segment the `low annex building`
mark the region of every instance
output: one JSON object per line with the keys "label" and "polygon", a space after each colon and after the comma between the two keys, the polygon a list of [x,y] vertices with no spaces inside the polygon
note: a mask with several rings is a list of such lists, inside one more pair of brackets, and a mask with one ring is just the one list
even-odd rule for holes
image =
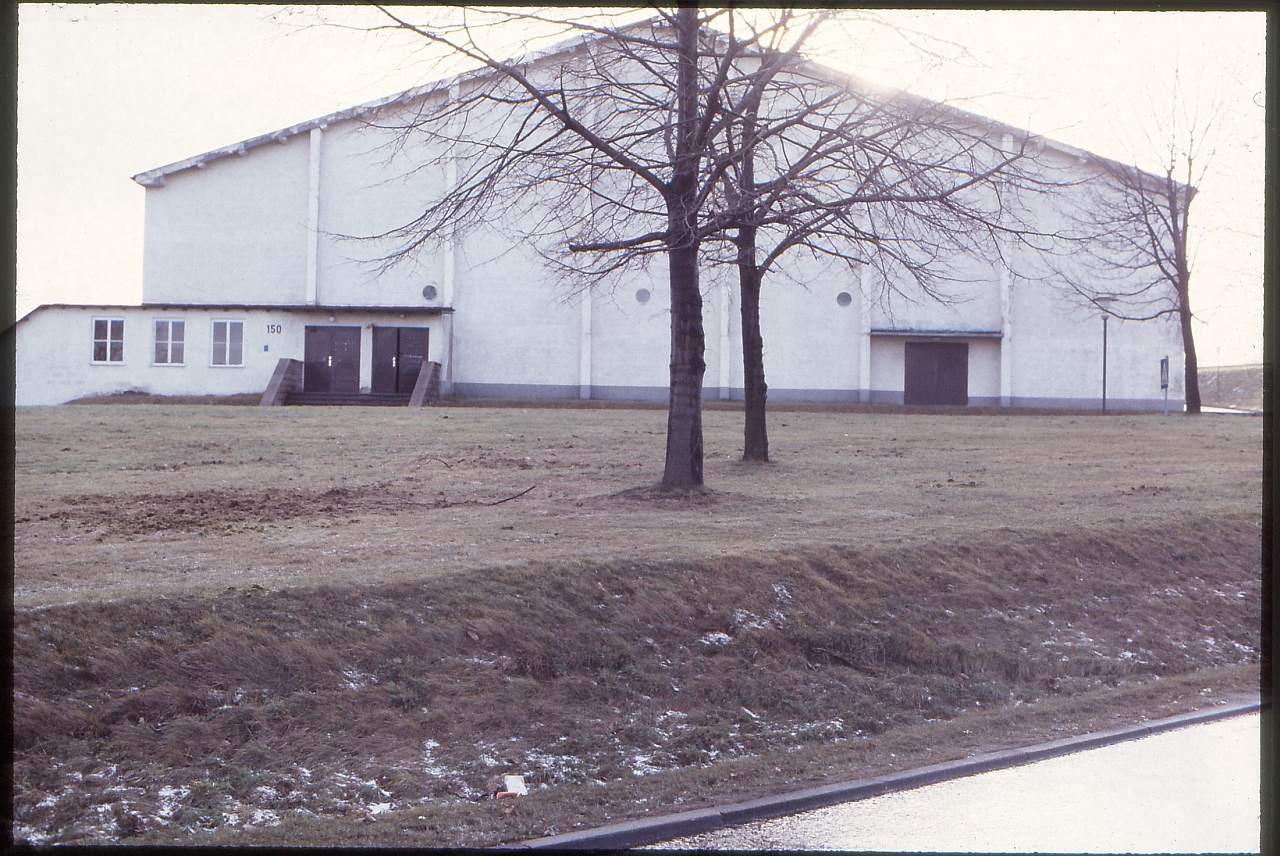
{"label": "low annex building", "polygon": [[[455,78],[249,139],[133,176],[146,191],[143,298],[141,305],[42,305],[17,323],[17,405],[48,405],[127,390],[167,395],[260,394],[285,384],[336,402],[338,396],[369,395],[401,403],[432,370],[441,395],[530,399],[565,398],[665,401],[668,395],[669,305],[664,267],[622,275],[592,291],[571,293],[549,276],[534,249],[510,242],[498,228],[469,231],[407,264],[380,267],[378,243],[345,237],[381,234],[412,219],[421,201],[455,177],[448,155],[421,140],[387,151],[387,133],[368,118],[446,100]],[[1177,320],[1123,321],[1076,304],[1046,282],[1020,279],[1001,263],[966,258],[966,293],[957,301],[885,300],[867,272],[783,260],[784,275],[765,283],[760,309],[770,401],[1096,408],[1127,409],[1159,409],[1165,405],[1160,362],[1168,358],[1168,403],[1181,410],[1183,354]],[[743,373],[735,275],[704,275],[705,399],[742,399]],[[1065,169],[1097,160],[1087,153],[1046,140],[1044,154]],[[553,49],[530,63],[554,63],[561,54]]]}

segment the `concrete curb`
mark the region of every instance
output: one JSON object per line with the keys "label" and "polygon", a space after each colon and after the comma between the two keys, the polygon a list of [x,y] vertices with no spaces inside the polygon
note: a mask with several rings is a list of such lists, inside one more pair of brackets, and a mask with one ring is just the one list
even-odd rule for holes
{"label": "concrete curb", "polygon": [[873,778],[845,782],[728,805],[650,818],[644,818],[592,829],[524,841],[507,848],[536,849],[580,849],[603,850],[628,849],[717,829],[872,797],[993,770],[1025,764],[1238,715],[1260,711],[1263,706],[1259,702],[1225,705],[1217,708],[1017,749],[999,751]]}

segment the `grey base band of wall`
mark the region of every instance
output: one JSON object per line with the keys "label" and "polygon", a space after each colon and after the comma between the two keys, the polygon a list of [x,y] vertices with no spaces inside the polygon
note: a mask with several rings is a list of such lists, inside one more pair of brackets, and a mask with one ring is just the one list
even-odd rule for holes
{"label": "grey base band of wall", "polygon": [[723,828],[859,800],[1095,748],[1261,710],[1260,702],[1224,706],[1131,726],[1127,726],[1023,748],[994,752],[878,777],[830,785],[723,806],[625,822],[594,829],[556,835],[508,845],[506,849],[628,849]]}
{"label": "grey base band of wall", "polygon": [[[1101,398],[1054,398],[1015,396],[1010,399],[1011,406],[1026,408],[1050,408],[1091,409],[1100,410],[1102,405]],[[1107,410],[1126,411],[1162,411],[1166,404],[1164,398],[1148,399],[1121,399],[1108,397],[1106,404]],[[1185,406],[1183,400],[1171,398],[1167,402],[1170,412],[1181,412]]]}
{"label": "grey base band of wall", "polygon": [[580,389],[579,385],[477,383],[461,382],[455,380],[452,385],[453,396],[476,398],[523,399],[529,400],[560,399],[576,399],[580,397]]}
{"label": "grey base band of wall", "polygon": [[[584,391],[591,400],[667,403],[670,390],[665,386],[594,385],[587,387],[565,384],[511,384],[454,382],[453,394],[461,397],[535,400],[583,399]],[[903,406],[903,392],[898,390],[801,389],[774,388],[767,391],[768,400],[777,403],[865,403]],[[1006,400],[998,396],[970,396],[968,402],[971,407],[1009,406],[1019,408],[1101,410],[1101,398],[1065,398],[1013,396]],[[1164,399],[1108,399],[1106,409],[1120,411],[1161,411],[1166,405]],[[727,391],[717,387],[704,387],[702,397],[706,401],[726,400],[743,401],[744,393],[741,388],[730,387]],[[1171,399],[1168,404],[1170,411],[1181,412],[1184,402]]]}

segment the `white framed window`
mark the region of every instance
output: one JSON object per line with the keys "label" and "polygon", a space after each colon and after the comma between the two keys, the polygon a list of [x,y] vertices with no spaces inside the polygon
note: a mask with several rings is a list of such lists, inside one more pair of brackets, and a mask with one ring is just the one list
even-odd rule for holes
{"label": "white framed window", "polygon": [[243,336],[244,322],[236,320],[214,320],[212,326],[212,351],[211,364],[215,366],[243,366]]}
{"label": "white framed window", "polygon": [[157,319],[154,323],[154,339],[153,362],[157,364],[182,365],[185,361],[185,321],[181,320]]}
{"label": "white framed window", "polygon": [[93,340],[92,363],[123,363],[124,328],[124,318],[94,318],[93,323]]}

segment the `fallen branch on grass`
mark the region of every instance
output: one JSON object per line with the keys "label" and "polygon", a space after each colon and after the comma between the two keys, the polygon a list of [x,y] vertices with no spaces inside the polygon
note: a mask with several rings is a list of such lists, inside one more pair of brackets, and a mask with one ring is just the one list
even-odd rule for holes
{"label": "fallen branch on grass", "polygon": [[536,483],[535,485],[521,492],[497,501],[496,502],[482,503],[483,505],[490,506],[495,506],[520,497],[528,493],[537,487]]}
{"label": "fallen branch on grass", "polygon": [[442,491],[439,498],[431,504],[411,502],[404,504],[435,508],[451,508],[463,506],[484,506],[489,507],[498,505],[523,496],[535,489],[539,485],[534,485],[509,497],[492,502],[483,502],[475,500],[466,500],[455,502],[451,502],[444,498]]}

